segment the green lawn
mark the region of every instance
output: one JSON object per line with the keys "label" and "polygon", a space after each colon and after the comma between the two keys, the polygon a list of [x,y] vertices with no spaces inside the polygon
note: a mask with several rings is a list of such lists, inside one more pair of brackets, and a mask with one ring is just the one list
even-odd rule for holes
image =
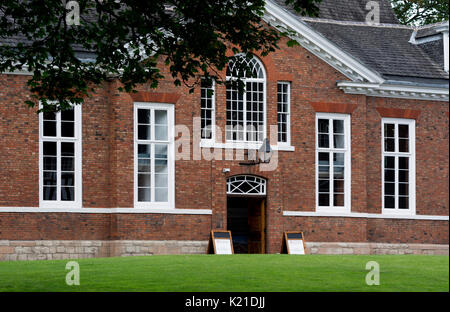
{"label": "green lawn", "polygon": [[[65,282],[67,260],[43,261],[22,261],[0,262],[0,291],[108,291],[203,292],[216,291],[220,292],[263,291],[288,292],[311,291],[449,291],[449,256],[417,256],[413,255],[379,256],[359,256],[309,255],[300,256],[290,255],[177,255],[175,256],[160,256],[84,259],[75,260],[80,264],[80,286],[68,286]],[[380,286],[366,286],[365,277],[368,272],[365,268],[367,261],[377,261],[380,266]]]}

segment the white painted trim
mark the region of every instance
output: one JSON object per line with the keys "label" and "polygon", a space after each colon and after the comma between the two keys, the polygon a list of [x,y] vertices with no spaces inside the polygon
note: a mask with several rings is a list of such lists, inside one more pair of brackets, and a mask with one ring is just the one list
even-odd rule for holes
{"label": "white painted trim", "polygon": [[[351,119],[350,114],[324,113],[316,113],[315,122],[315,189],[316,211],[327,212],[333,212],[346,213],[351,212],[351,137]],[[331,178],[333,174],[333,163],[332,156],[334,152],[344,153],[344,207],[336,207],[332,206],[333,196],[333,185],[334,180]],[[319,206],[319,161],[318,156],[319,152],[330,153],[330,183],[329,187],[330,199],[330,207]],[[329,140],[330,148],[319,148],[318,131],[318,119],[328,119],[330,121],[329,136]],[[332,123],[333,120],[342,120],[344,123],[344,139],[345,141],[344,148],[334,148],[330,146],[333,144],[333,139],[334,130],[332,131],[333,124]]]}
{"label": "white painted trim", "polygon": [[[259,142],[255,141],[246,141],[247,131],[247,100],[246,91],[244,91],[243,95],[243,111],[242,109],[243,117],[243,126],[244,140],[228,140],[227,137],[227,107],[226,109],[227,104],[225,100],[225,136],[224,140],[228,143],[237,144],[262,144],[265,137],[267,137],[267,80],[267,72],[264,64],[261,59],[253,54],[253,59],[255,59],[260,66],[263,72],[264,78],[241,78],[244,84],[255,82],[264,84],[263,85],[263,128],[262,141]],[[226,80],[229,81],[237,78],[230,76],[226,76]],[[234,57],[241,55],[243,53],[238,53]],[[234,129],[231,130],[233,133]],[[226,65],[229,66],[229,64]]]}
{"label": "white painted trim", "polygon": [[[45,137],[43,134],[43,113],[39,113],[39,206],[42,208],[57,208],[62,207],[69,208],[81,208],[82,204],[82,191],[83,187],[82,180],[82,131],[82,112],[81,105],[74,105],[74,136],[73,138],[61,136],[61,112],[56,112],[56,137]],[[61,188],[61,178],[60,161],[61,157],[60,144],[62,142],[74,143],[75,152],[74,155],[74,163],[75,167],[74,176],[75,181],[74,186],[74,190],[75,194],[74,201],[50,200],[44,200],[43,197],[43,141],[50,142],[57,142],[57,199],[60,198]]]}
{"label": "white painted trim", "polygon": [[270,0],[266,0],[265,9],[266,13],[263,19],[272,25],[277,27],[291,30],[297,33],[297,36],[291,38],[297,41],[305,48],[318,57],[338,70],[353,81],[367,81],[381,83],[384,81],[380,74],[370,69],[320,34],[298,18],[294,16]]}
{"label": "white painted trim", "polygon": [[[282,85],[287,85],[287,112],[283,112],[282,114],[286,115],[286,142],[279,142],[277,139],[277,144],[278,148],[280,148],[287,147],[287,148],[291,147],[291,82],[289,81],[278,81],[277,84],[277,105],[278,103],[278,87],[279,85],[284,86]],[[278,125],[278,114],[281,114],[279,113],[277,108],[277,127]],[[277,138],[278,140],[279,131],[277,134]]]}
{"label": "white painted trim", "polygon": [[355,213],[357,212],[346,213],[319,212],[295,211],[283,211],[283,216],[306,217],[342,217],[361,218],[384,219],[399,219],[422,220],[430,220],[449,221],[449,216],[427,215],[404,215],[396,214],[398,215],[386,214],[364,213]]}
{"label": "white painted trim", "polygon": [[85,213],[108,214],[112,214],[116,213],[121,214],[125,213],[140,214],[180,214],[203,215],[212,215],[212,210],[206,209],[177,209],[179,208],[171,209],[149,208],[50,208],[28,207],[0,207],[0,213],[16,212],[19,213]]}
{"label": "white painted trim", "polygon": [[[388,118],[382,118],[381,129],[381,190],[382,214],[388,215],[397,215],[399,214],[403,215],[407,214],[414,215],[416,214],[416,155],[415,140],[416,142],[415,131],[416,123],[414,119]],[[384,186],[385,182],[384,177],[384,157],[395,157],[396,161],[395,170],[395,206],[397,206],[399,196],[397,171],[398,173],[398,157],[409,157],[408,184],[408,197],[409,203],[408,202],[409,209],[404,209],[395,208],[393,209],[385,209],[384,194],[385,190]],[[384,126],[386,123],[395,125],[394,136],[395,134],[395,152],[384,152]],[[398,152],[399,144],[398,129],[398,125],[408,125],[409,133],[408,144],[409,142],[409,153]]]}
{"label": "white painted trim", "polygon": [[[200,147],[203,148],[232,149],[241,150],[243,149],[246,150],[259,150],[259,147],[260,149],[262,143],[258,143],[236,142],[230,142],[224,143],[214,142],[211,140],[201,140],[200,143]],[[280,145],[271,145],[272,150],[281,151],[288,151],[292,152],[296,150],[294,146]]]}
{"label": "white painted trim", "polygon": [[[161,103],[139,102],[134,102],[134,182],[133,190],[134,194],[134,205],[135,209],[166,210],[172,211],[175,206],[175,160],[174,139],[175,117],[174,104]],[[153,201],[149,202],[138,202],[138,143],[143,144],[150,144],[153,146],[160,143],[168,145],[168,202],[157,202]],[[167,141],[145,140],[138,140],[138,109],[147,109],[151,110],[151,119],[154,119],[154,110],[167,110],[167,115],[168,137]],[[151,170],[151,197],[154,201],[154,172]],[[151,130],[151,138],[154,137],[154,127]],[[152,156],[154,153],[154,146],[151,150]],[[151,120],[151,125],[154,125],[154,120]],[[150,157],[154,162],[154,156]]]}
{"label": "white painted trim", "polygon": [[359,94],[369,96],[377,97],[400,98],[424,100],[444,101],[449,102],[449,88],[410,86],[389,84],[354,82],[344,81],[337,83],[337,86],[347,94]]}

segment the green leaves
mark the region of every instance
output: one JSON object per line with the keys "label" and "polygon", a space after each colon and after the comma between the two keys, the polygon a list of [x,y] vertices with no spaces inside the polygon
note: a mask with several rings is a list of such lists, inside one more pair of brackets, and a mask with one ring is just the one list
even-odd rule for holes
{"label": "green leaves", "polygon": [[420,26],[449,20],[449,0],[392,0],[392,5],[399,21],[404,24]]}
{"label": "green leaves", "polygon": [[[91,95],[96,86],[114,77],[121,81],[120,91],[131,92],[140,84],[147,83],[153,88],[157,88],[160,80],[164,78],[158,64],[166,64],[176,86],[187,85],[191,93],[202,77],[222,83],[225,78],[221,74],[229,60],[227,52],[230,48],[234,54],[241,53],[249,54],[257,52],[264,56],[275,50],[279,41],[284,34],[264,23],[261,18],[264,12],[264,0],[153,0],[150,5],[147,1],[125,0],[118,2],[114,0],[78,0],[80,12],[80,25],[67,25],[66,14],[70,11],[63,0],[25,0],[21,1],[1,1],[0,6],[0,72],[28,69],[33,75],[28,84],[34,100],[25,103],[32,107],[40,100],[43,104],[43,110],[63,110],[71,103],[82,103],[86,97]],[[286,0],[304,14],[318,13],[316,4],[321,0]],[[295,46],[295,41],[289,40],[287,46]]]}

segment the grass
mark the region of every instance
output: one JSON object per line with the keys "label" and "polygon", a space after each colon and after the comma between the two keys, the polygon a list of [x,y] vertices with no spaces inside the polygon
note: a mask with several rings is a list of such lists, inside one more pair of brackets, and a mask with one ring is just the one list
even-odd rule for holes
{"label": "grass", "polygon": [[[80,286],[68,286],[65,282],[65,276],[69,271],[64,268],[68,260],[42,261],[22,261],[0,262],[0,291],[52,291],[141,291],[164,292],[256,292],[349,291],[353,292],[368,291],[449,291],[449,256],[389,255],[340,256],[332,255],[231,255],[176,255],[164,256],[110,258],[82,259],[75,260],[80,264]],[[368,272],[365,268],[367,261],[377,261],[380,266],[380,286],[367,286],[364,278]]]}

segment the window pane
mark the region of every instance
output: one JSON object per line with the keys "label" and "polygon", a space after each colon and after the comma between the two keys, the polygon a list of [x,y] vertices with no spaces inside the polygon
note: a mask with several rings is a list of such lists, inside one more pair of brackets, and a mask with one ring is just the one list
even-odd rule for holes
{"label": "window pane", "polygon": [[168,127],[166,126],[160,126],[156,125],[155,128],[155,140],[168,140]]}
{"label": "window pane", "polygon": [[399,138],[409,138],[409,126],[407,125],[399,125],[398,128],[399,134]]}
{"label": "window pane", "polygon": [[344,148],[345,144],[345,136],[343,135],[334,135],[334,147],[337,148]]}
{"label": "window pane", "polygon": [[384,137],[386,138],[391,137],[389,138],[394,138],[395,136],[395,124],[384,124]]}
{"label": "window pane", "polygon": [[56,172],[52,172],[44,171],[43,175],[44,181],[43,180],[44,185],[50,186],[58,184],[57,183],[57,176]]}
{"label": "window pane", "polygon": [[334,194],[334,206],[343,207],[344,205],[344,194]]}
{"label": "window pane", "polygon": [[319,154],[319,165],[326,166],[330,165],[329,164],[329,153],[325,153],[321,152]]}
{"label": "window pane", "polygon": [[150,110],[146,109],[138,109],[138,123],[141,124],[150,124]]}
{"label": "window pane", "polygon": [[138,187],[150,187],[151,185],[151,175],[149,174],[138,174]]}
{"label": "window pane", "polygon": [[148,188],[138,188],[138,201],[141,202],[150,202],[151,198],[150,197],[150,189]]}
{"label": "window pane", "polygon": [[385,139],[385,147],[384,147],[386,152],[395,152],[395,139]]}
{"label": "window pane", "polygon": [[150,172],[151,169],[150,164],[150,159],[138,159],[138,172]]}
{"label": "window pane", "polygon": [[56,187],[50,187],[44,186],[43,189],[43,199],[46,200],[56,200]]}
{"label": "window pane", "polygon": [[385,196],[384,198],[385,204],[385,208],[391,209],[389,208],[395,208],[395,197],[393,196]]}
{"label": "window pane", "polygon": [[329,206],[329,194],[319,194],[319,206]]}
{"label": "window pane", "polygon": [[385,175],[384,177],[385,181],[394,182],[395,182],[395,170],[393,170],[385,169]]}
{"label": "window pane", "polygon": [[166,188],[155,188],[155,201],[158,202],[167,202],[168,200],[168,189]]}
{"label": "window pane", "polygon": [[138,125],[138,139],[141,140],[149,140],[151,139],[150,132],[150,126],[146,125]]}
{"label": "window pane", "polygon": [[345,192],[344,191],[344,180],[334,180],[334,192],[341,193]]}
{"label": "window pane", "polygon": [[168,146],[164,144],[155,144],[155,158],[160,159],[167,159],[167,154]]}
{"label": "window pane", "polygon": [[405,153],[409,152],[409,140],[407,139],[399,139],[399,152],[407,152]]}
{"label": "window pane", "polygon": [[61,142],[61,156],[74,156],[74,143]]}
{"label": "window pane", "polygon": [[162,160],[156,159],[155,162],[155,172],[158,173],[166,173],[168,172],[167,161],[168,160]]}
{"label": "window pane", "polygon": [[319,180],[319,192],[322,193],[329,193],[330,191],[330,185],[329,180]]}
{"label": "window pane", "polygon": [[344,153],[333,153],[333,162],[334,166],[344,166]]}
{"label": "window pane", "polygon": [[166,174],[155,174],[155,187],[167,187],[168,185],[168,175]]}
{"label": "window pane", "polygon": [[44,170],[57,170],[57,158],[55,157],[44,157],[43,160],[43,164]]}
{"label": "window pane", "polygon": [[61,136],[64,137],[74,137],[74,122],[61,122]]}
{"label": "window pane", "polygon": [[319,134],[319,147],[322,148],[329,148],[329,135],[327,134]]}
{"label": "window pane", "polygon": [[399,177],[399,182],[409,182],[409,171],[407,170],[400,170],[398,171]]}
{"label": "window pane", "polygon": [[407,157],[399,157],[399,169],[408,169],[409,167],[409,158]]}
{"label": "window pane", "polygon": [[384,159],[385,162],[384,163],[385,168],[390,168],[395,169],[395,157],[385,156]]}
{"label": "window pane", "polygon": [[385,189],[384,191],[385,195],[395,195],[395,183],[385,183]]}
{"label": "window pane", "polygon": [[331,167],[327,166],[319,166],[319,179],[329,179],[330,175],[329,174],[329,168]]}
{"label": "window pane", "polygon": [[337,133],[341,134],[344,134],[344,121],[342,120],[333,120],[333,131],[336,135]]}
{"label": "window pane", "polygon": [[74,186],[74,173],[72,172],[63,172],[65,173],[61,173],[61,185],[64,186]]}
{"label": "window pane", "polygon": [[343,180],[344,178],[344,167],[334,167],[334,179],[336,179]]}
{"label": "window pane", "polygon": [[43,120],[56,120],[56,114],[52,112],[44,112],[43,115]]}
{"label": "window pane", "polygon": [[155,110],[155,124],[163,125],[167,125],[167,111],[165,110]]}
{"label": "window pane", "polygon": [[151,145],[149,144],[138,144],[138,157],[141,158],[151,158]]}
{"label": "window pane", "polygon": [[61,170],[64,171],[74,171],[74,158],[70,157],[62,157],[61,160]]}
{"label": "window pane", "polygon": [[74,109],[70,109],[72,110],[66,110],[61,112],[61,120],[64,121],[74,121]]}
{"label": "window pane", "polygon": [[405,195],[405,196],[409,195],[409,185],[405,183],[399,183],[399,195]]}
{"label": "window pane", "polygon": [[56,121],[44,121],[43,124],[44,124],[43,131],[43,135],[46,136],[55,136],[57,135],[56,130]]}
{"label": "window pane", "polygon": [[64,201],[73,201],[74,199],[74,187],[62,187],[61,190],[61,200]]}
{"label": "window pane", "polygon": [[329,120],[327,119],[319,119],[318,122],[318,132],[321,133],[329,133]]}
{"label": "window pane", "polygon": [[409,207],[409,197],[399,197],[399,209],[408,209]]}
{"label": "window pane", "polygon": [[43,155],[47,155],[56,156],[57,154],[57,147],[56,142],[43,142]]}

